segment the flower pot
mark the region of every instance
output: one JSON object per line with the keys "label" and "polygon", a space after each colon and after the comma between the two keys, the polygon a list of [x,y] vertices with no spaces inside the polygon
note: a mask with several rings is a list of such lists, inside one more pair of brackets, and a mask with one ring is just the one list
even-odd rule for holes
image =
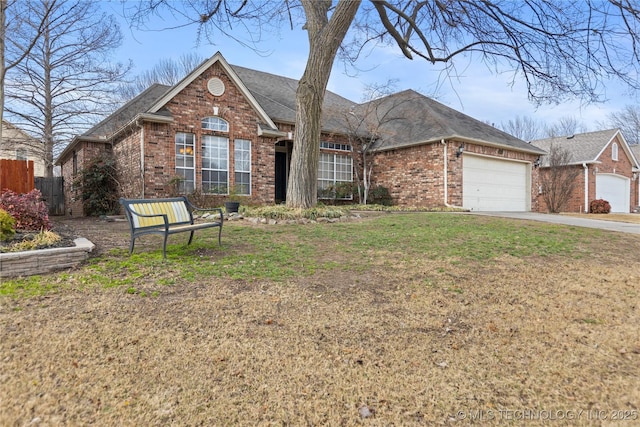
{"label": "flower pot", "polygon": [[228,201],[226,202],[225,203],[225,210],[227,214],[234,213],[238,213],[240,202]]}

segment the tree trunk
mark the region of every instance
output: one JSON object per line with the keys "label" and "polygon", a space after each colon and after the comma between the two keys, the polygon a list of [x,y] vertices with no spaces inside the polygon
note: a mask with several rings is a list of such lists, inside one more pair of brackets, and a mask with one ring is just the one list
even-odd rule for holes
{"label": "tree trunk", "polygon": [[299,83],[296,95],[296,117],[294,143],[292,154],[287,192],[287,207],[307,209],[317,204],[317,183],[322,107],[327,84],[337,51],[354,19],[361,0],[341,0],[334,9],[330,19],[327,17],[332,1],[301,0],[307,19],[306,28],[308,32],[310,46],[308,59],[305,71]]}
{"label": "tree trunk", "polygon": [[6,16],[7,0],[0,0],[0,150],[3,148],[2,126],[4,107],[4,82],[6,73],[5,66],[5,48],[6,26]]}

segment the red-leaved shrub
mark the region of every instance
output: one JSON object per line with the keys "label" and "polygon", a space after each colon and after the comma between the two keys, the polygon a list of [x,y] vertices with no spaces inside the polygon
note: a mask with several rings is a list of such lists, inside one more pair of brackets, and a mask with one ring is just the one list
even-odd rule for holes
{"label": "red-leaved shrub", "polygon": [[0,208],[8,212],[16,221],[15,228],[19,230],[39,231],[44,230],[50,230],[52,225],[49,219],[47,206],[41,199],[41,192],[35,189],[26,194],[18,194],[10,190],[5,190],[0,196]]}
{"label": "red-leaved shrub", "polygon": [[608,201],[601,199],[595,199],[597,200],[592,200],[590,203],[590,213],[600,214],[602,213],[606,214],[610,213],[611,209],[611,207]]}

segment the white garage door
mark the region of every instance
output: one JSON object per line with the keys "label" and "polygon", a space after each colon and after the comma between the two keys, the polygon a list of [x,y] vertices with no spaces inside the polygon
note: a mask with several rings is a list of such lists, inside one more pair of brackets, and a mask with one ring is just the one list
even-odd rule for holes
{"label": "white garage door", "polygon": [[465,153],[463,160],[463,207],[476,211],[529,211],[530,183],[528,176],[528,164],[524,163],[470,155]]}
{"label": "white garage door", "polygon": [[619,212],[630,213],[630,180],[627,178],[622,176],[610,174],[598,174],[596,177],[596,198],[608,201],[611,206],[611,212]]}

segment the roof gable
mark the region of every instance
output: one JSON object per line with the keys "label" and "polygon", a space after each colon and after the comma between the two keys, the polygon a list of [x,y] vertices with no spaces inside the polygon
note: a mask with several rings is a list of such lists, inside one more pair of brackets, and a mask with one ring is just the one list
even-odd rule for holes
{"label": "roof gable", "polygon": [[261,120],[272,128],[277,128],[273,121],[240,78],[233,68],[229,65],[220,52],[218,52],[203,63],[197,68],[169,90],[150,107],[149,113],[157,113],[161,109],[172,99],[205,71],[217,62],[223,68],[229,77],[256,111]]}
{"label": "roof gable", "polygon": [[548,152],[552,146],[561,147],[569,152],[573,159],[572,164],[593,163],[598,162],[601,155],[612,142],[616,141],[620,143],[623,150],[629,158],[633,167],[638,167],[638,163],[631,151],[627,142],[619,129],[609,129],[566,136],[549,138],[532,141],[532,144]]}

